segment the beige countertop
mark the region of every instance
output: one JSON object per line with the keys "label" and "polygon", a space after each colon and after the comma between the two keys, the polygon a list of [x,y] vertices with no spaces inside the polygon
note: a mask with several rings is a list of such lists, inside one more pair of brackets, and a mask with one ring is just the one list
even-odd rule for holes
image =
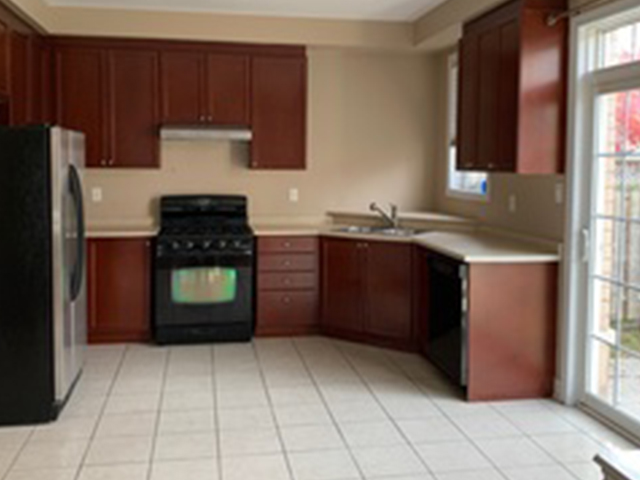
{"label": "beige countertop", "polygon": [[134,238],[148,238],[157,236],[159,229],[156,225],[128,223],[124,222],[121,224],[89,224],[87,227],[87,238],[94,239]]}
{"label": "beige countertop", "polygon": [[413,237],[414,242],[431,250],[467,263],[555,263],[561,260],[557,244],[554,249],[550,244],[525,240],[486,232],[461,233],[449,232],[432,232]]}

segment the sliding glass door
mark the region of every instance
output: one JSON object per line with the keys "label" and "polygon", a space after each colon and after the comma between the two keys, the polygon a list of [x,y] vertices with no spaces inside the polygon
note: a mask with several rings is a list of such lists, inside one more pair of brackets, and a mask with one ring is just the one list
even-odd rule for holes
{"label": "sliding glass door", "polygon": [[603,17],[582,27],[579,47],[582,51],[579,80],[580,86],[577,102],[581,113],[577,120],[579,138],[572,139],[577,144],[574,168],[582,177],[582,195],[573,205],[583,221],[582,252],[584,267],[575,283],[580,301],[583,305],[577,320],[585,323],[583,340],[585,344],[584,364],[579,366],[584,376],[583,401],[589,407],[623,426],[640,437],[640,8],[631,9]]}

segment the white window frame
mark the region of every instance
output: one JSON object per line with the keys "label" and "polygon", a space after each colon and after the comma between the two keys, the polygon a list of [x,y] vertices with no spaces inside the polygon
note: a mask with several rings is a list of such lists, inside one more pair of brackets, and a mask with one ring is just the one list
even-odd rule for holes
{"label": "white window frame", "polygon": [[457,75],[459,64],[457,51],[449,55],[447,65],[447,71],[446,138],[445,150],[447,170],[446,175],[446,195],[451,198],[470,201],[482,202],[487,203],[490,199],[490,182],[489,175],[485,173],[487,185],[486,193],[474,193],[458,189],[452,187],[452,176],[457,173],[463,175],[468,172],[457,172],[456,165],[456,156],[451,154],[452,143],[457,141],[458,133],[458,112],[459,92],[456,86],[458,81]]}
{"label": "white window frame", "polygon": [[[584,203],[592,196],[591,173],[592,164],[583,160],[592,156],[593,140],[593,126],[589,122],[594,119],[593,104],[594,92],[601,92],[622,86],[629,76],[629,71],[636,71],[640,79],[640,62],[632,63],[596,70],[597,61],[600,57],[598,35],[607,20],[612,18],[611,29],[620,24],[620,18],[614,18],[638,8],[638,0],[620,0],[575,17],[571,22],[571,63],[568,138],[574,140],[569,142],[568,149],[567,183],[568,187],[567,224],[565,235],[566,254],[564,260],[564,301],[559,332],[560,336],[558,358],[559,371],[556,383],[556,397],[569,404],[581,403],[586,391],[588,354],[587,342],[590,326],[584,319],[590,317],[583,295],[587,288],[589,263],[584,261],[586,255],[593,257],[593,242],[585,244],[585,235],[594,238],[587,233],[592,211],[584,208]],[[609,418],[615,418],[616,423],[624,424],[624,415],[611,414]],[[632,435],[640,439],[640,430],[628,427]]]}

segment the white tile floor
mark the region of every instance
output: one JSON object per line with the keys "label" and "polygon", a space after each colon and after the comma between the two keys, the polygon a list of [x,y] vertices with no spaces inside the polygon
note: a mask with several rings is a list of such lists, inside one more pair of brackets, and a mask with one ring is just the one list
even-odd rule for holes
{"label": "white tile floor", "polygon": [[252,344],[161,348],[142,346],[91,347],[84,376],[60,421],[48,426],[0,429],[0,480],[363,480],[588,480],[600,478],[591,460],[597,451],[609,445],[627,449],[635,447],[580,412],[549,401],[532,401],[468,404],[460,400],[442,377],[420,357],[318,338],[259,340]]}

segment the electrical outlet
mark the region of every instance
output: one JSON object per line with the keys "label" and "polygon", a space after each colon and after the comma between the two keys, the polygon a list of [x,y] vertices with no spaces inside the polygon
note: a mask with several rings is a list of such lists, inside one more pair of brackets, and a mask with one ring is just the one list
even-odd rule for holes
{"label": "electrical outlet", "polygon": [[563,183],[557,183],[555,187],[555,201],[557,205],[561,205],[564,204],[564,187]]}
{"label": "electrical outlet", "polygon": [[96,203],[101,203],[103,200],[103,192],[102,188],[98,187],[93,187],[91,190],[91,197],[93,202]]}
{"label": "electrical outlet", "polygon": [[299,190],[296,188],[293,188],[289,189],[289,201],[292,203],[298,203],[299,201]]}
{"label": "electrical outlet", "polygon": [[510,213],[516,213],[517,211],[517,199],[516,195],[513,195],[513,194],[509,196],[508,208]]}

